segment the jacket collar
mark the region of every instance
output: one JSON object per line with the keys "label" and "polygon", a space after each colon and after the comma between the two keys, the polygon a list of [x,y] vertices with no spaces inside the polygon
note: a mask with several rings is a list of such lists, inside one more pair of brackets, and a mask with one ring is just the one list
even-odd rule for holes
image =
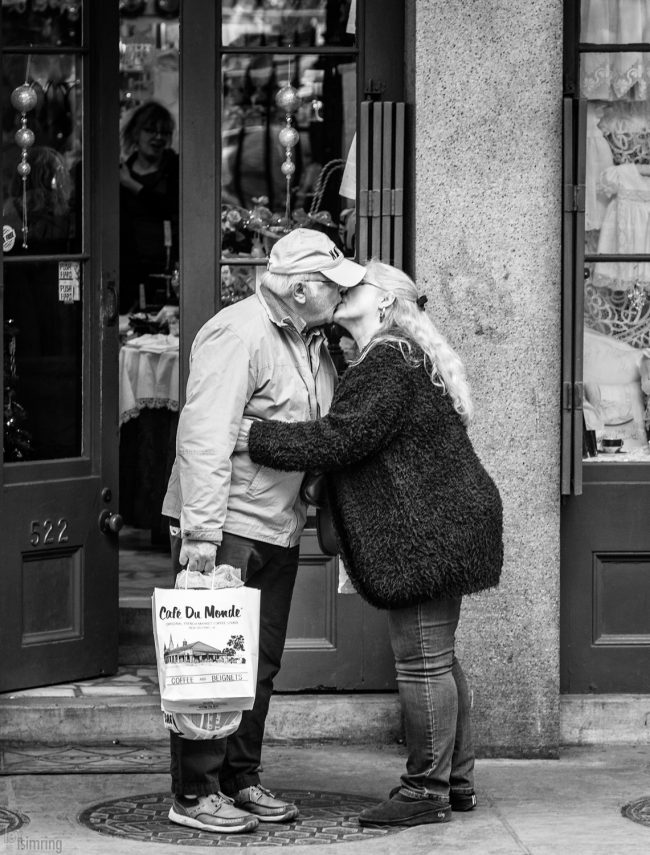
{"label": "jacket collar", "polygon": [[318,328],[307,329],[305,321],[290,309],[286,302],[272,292],[261,283],[257,287],[256,294],[271,321],[280,327],[291,327],[303,337],[309,343],[314,336],[320,336],[324,335],[322,329]]}

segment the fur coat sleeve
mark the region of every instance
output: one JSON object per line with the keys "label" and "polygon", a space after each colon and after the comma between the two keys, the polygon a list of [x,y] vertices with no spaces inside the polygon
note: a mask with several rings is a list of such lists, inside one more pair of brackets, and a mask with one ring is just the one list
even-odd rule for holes
{"label": "fur coat sleeve", "polygon": [[253,461],[276,469],[301,471],[306,469],[335,470],[360,462],[388,445],[399,432],[408,412],[408,401],[412,394],[413,368],[407,364],[400,351],[388,345],[380,345],[373,348],[361,363],[348,369],[338,386],[328,415],[315,421],[291,423],[272,421],[255,421],[251,427],[249,438],[249,452]]}
{"label": "fur coat sleeve", "polygon": [[384,343],[373,348],[359,364],[350,367],[337,388],[329,415],[309,423],[254,422],[249,433],[249,454],[255,462],[274,468],[293,470],[317,469],[326,470],[330,508],[344,562],[355,588],[368,602],[380,608],[402,608],[427,599],[457,597],[495,586],[499,581],[503,559],[501,502],[497,487],[478,459],[465,427],[448,394],[433,382],[422,365],[413,368],[396,348]]}

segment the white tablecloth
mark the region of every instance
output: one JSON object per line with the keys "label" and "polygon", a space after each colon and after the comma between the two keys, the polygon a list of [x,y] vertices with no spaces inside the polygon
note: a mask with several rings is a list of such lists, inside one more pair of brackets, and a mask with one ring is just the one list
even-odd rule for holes
{"label": "white tablecloth", "polygon": [[119,357],[119,407],[121,424],[137,416],[143,408],[167,408],[177,412],[179,405],[179,339],[173,336],[158,334],[141,336],[131,339],[121,347]]}

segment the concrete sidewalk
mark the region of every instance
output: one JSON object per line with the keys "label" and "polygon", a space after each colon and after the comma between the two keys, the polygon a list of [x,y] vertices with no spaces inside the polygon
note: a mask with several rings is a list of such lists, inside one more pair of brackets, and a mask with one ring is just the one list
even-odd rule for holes
{"label": "concrete sidewalk", "polygon": [[[277,845],[296,855],[383,855],[442,852],[469,855],[638,855],[650,852],[650,825],[639,824],[621,815],[621,806],[647,796],[646,817],[650,823],[650,746],[563,750],[559,760],[479,760],[476,773],[479,807],[469,814],[455,813],[449,824],[421,826],[350,842],[320,843],[317,836],[301,844],[269,839],[262,845],[245,846],[249,852],[260,852]],[[101,834],[78,821],[82,811],[105,802],[130,798],[137,805],[138,796],[157,793],[168,796],[168,776],[161,774],[67,774],[0,776],[0,852],[56,852],[62,855],[108,853],[146,853],[164,855],[206,847],[226,852],[242,851],[243,838],[224,847],[224,840],[195,840],[187,845],[152,842],[145,833],[137,839]],[[304,747],[271,745],[265,749],[263,783],[273,790],[312,791],[382,799],[397,782],[405,760],[404,749],[392,746],[377,748],[326,744]],[[11,814],[26,820],[22,827],[11,830]],[[117,816],[117,828],[128,819]]]}

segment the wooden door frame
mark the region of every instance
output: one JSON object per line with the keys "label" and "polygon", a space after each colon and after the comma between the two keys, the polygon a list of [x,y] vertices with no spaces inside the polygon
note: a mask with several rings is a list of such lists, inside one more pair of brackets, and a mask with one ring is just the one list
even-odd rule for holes
{"label": "wooden door frame", "polygon": [[182,0],[180,20],[180,110],[179,133],[180,167],[180,270],[181,277],[180,304],[180,362],[179,366],[180,408],[184,404],[191,346],[198,330],[218,309],[219,242],[216,230],[219,225],[219,165],[216,157],[220,150],[219,75],[216,46],[219,38],[218,28],[220,17],[215,0]]}
{"label": "wooden door frame", "polygon": [[[89,63],[89,82],[92,103],[101,103],[100,109],[90,111],[89,140],[92,148],[90,170],[85,169],[84,180],[89,179],[93,188],[97,187],[87,211],[84,224],[91,260],[92,293],[100,296],[93,310],[99,326],[98,346],[103,360],[114,367],[115,383],[103,383],[101,398],[101,474],[106,506],[113,510],[119,508],[119,387],[117,366],[119,359],[119,327],[116,316],[119,290],[119,227],[107,232],[103,227],[103,222],[119,223],[119,183],[117,172],[107,167],[108,164],[118,164],[120,155],[119,130],[119,4],[105,4],[109,7],[91,16],[90,43],[97,46],[98,65]],[[102,228],[90,228],[90,223],[102,223]],[[105,376],[106,364],[101,364],[101,376]],[[107,32],[116,34],[114,39],[105,37]]]}

